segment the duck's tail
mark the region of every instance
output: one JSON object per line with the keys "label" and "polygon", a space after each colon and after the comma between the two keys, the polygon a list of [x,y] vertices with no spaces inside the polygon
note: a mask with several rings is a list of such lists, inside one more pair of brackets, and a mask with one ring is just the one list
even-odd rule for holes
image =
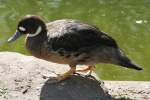
{"label": "duck's tail", "polygon": [[118,65],[128,68],[139,70],[143,70],[143,68],[133,62],[120,50],[119,51],[117,55],[117,63],[118,61],[117,65]]}
{"label": "duck's tail", "polygon": [[120,61],[119,65],[125,67],[138,70],[142,70],[144,69],[130,60],[123,59],[121,60]]}

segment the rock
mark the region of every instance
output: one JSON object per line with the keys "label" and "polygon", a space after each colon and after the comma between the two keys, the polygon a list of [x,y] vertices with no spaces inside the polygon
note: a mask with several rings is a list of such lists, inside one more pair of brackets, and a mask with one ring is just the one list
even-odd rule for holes
{"label": "rock", "polygon": [[113,95],[114,98],[118,100],[150,100],[150,81],[105,81],[105,86],[109,89],[109,93],[112,95]]}
{"label": "rock", "polygon": [[18,53],[12,52],[0,52],[0,100],[111,100],[112,98],[108,93],[107,89],[105,89],[104,84],[103,82],[99,81],[93,77],[86,77],[83,75],[73,75],[70,77],[60,82],[54,83],[49,83],[52,79],[53,76],[54,78],[57,74],[61,74],[67,71],[70,68],[66,66],[68,65],[62,65],[49,62],[30,56],[26,56]]}

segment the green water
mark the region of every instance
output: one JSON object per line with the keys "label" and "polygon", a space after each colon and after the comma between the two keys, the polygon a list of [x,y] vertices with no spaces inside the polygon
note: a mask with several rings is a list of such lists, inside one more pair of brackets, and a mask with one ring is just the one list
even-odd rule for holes
{"label": "green water", "polygon": [[122,68],[118,66],[102,64],[97,65],[96,71],[101,79],[110,80],[150,80],[150,23],[150,0],[0,0],[0,51],[13,51],[28,54],[24,46],[24,37],[20,38],[15,43],[9,44],[5,41],[15,32],[17,23],[20,18],[21,17],[27,14],[33,14],[41,16],[46,22],[58,19],[67,18],[76,19],[93,24],[97,26],[102,30],[106,32],[116,40],[121,48],[124,50],[127,55],[137,63],[142,66],[145,70],[140,72],[129,69]]}

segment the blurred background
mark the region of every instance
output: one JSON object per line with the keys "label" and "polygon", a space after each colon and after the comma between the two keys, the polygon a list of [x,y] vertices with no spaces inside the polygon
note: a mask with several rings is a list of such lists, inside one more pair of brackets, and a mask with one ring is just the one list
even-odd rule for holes
{"label": "blurred background", "polygon": [[118,44],[128,56],[138,64],[143,66],[144,70],[139,72],[131,69],[121,68],[121,67],[108,64],[98,64],[96,68],[96,72],[101,79],[108,80],[139,80],[143,81],[145,80],[150,81],[150,0],[0,0],[0,51],[10,51],[22,53],[28,55],[30,55],[26,50],[24,46],[24,37],[20,38],[16,42],[9,44],[7,43],[7,39],[15,32],[18,21],[22,16],[29,14],[33,14],[41,16],[46,22],[64,18],[75,19],[95,25],[101,29],[102,31],[106,32],[116,40]]}

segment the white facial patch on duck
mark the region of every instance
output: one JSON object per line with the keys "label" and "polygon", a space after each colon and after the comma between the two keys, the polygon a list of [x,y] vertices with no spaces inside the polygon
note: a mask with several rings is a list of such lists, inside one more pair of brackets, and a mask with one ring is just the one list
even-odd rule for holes
{"label": "white facial patch on duck", "polygon": [[24,31],[25,31],[27,30],[23,27],[21,26],[20,25],[19,30]]}
{"label": "white facial patch on duck", "polygon": [[36,31],[36,32],[31,34],[30,32],[27,36],[28,37],[34,37],[38,35],[38,33],[39,35],[42,30],[42,28],[43,27],[39,26]]}

